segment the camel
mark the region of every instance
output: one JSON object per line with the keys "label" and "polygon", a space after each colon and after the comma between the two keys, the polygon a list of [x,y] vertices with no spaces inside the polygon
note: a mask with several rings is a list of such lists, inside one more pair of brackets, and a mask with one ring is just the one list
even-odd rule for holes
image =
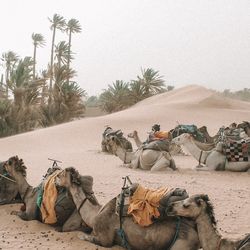
{"label": "camel", "polygon": [[193,137],[189,134],[185,133],[173,139],[174,142],[179,145],[182,145],[187,148],[187,149],[190,153],[195,158],[201,163],[206,164],[204,165],[206,166],[202,167],[201,166],[197,167],[197,170],[226,170],[230,171],[239,172],[249,171],[250,167],[250,158],[248,161],[238,162],[229,162],[226,158],[226,157],[223,153],[223,143],[221,142],[217,143],[216,147],[213,150],[209,151],[204,151],[199,148],[195,143]]}
{"label": "camel", "polygon": [[247,137],[250,137],[250,123],[246,121],[244,121],[236,126],[238,127],[236,128],[240,128],[244,129],[245,133],[249,136]]}
{"label": "camel", "polygon": [[[184,155],[186,154],[182,151],[181,147],[173,143],[170,143],[169,149],[172,156],[173,155]],[[143,144],[139,137],[138,133],[135,129],[134,131],[128,134],[128,138],[130,138],[134,139],[135,143],[138,148],[140,148]],[[170,140],[172,139],[171,137]]]}
{"label": "camel", "polygon": [[194,195],[184,200],[173,203],[169,206],[168,211],[168,215],[188,217],[193,219],[196,221],[199,238],[201,245],[203,250],[250,250],[250,233],[242,239],[233,241],[229,239],[223,238],[218,232],[216,228],[216,222],[213,208],[212,204],[207,195],[201,194],[203,195]]}
{"label": "camel", "polygon": [[10,176],[9,175],[3,166],[5,162],[0,162],[0,205],[16,203],[21,203],[22,201],[20,195],[18,191],[18,187],[16,181]]}
{"label": "camel", "polygon": [[[8,173],[16,182],[18,188],[18,192],[24,204],[21,210],[17,212],[13,211],[12,214],[16,214],[22,219],[27,221],[32,220],[37,220],[42,221],[40,210],[37,206],[37,200],[39,193],[39,186],[35,188],[28,184],[26,177],[26,167],[23,162],[24,161],[16,156],[10,158],[5,162],[4,167]],[[60,188],[58,191],[58,195],[55,208],[56,215],[57,219],[57,223],[54,225],[58,231],[71,231],[79,229],[88,230],[86,227],[82,228],[82,221],[80,216],[76,209],[76,208],[71,196],[67,195],[65,189]]]}
{"label": "camel", "polygon": [[149,149],[145,149],[139,148],[137,151],[133,152],[128,152],[121,146],[121,142],[117,136],[111,136],[108,140],[108,144],[109,146],[115,154],[117,156],[123,161],[124,165],[124,166],[135,169],[138,168],[145,170],[158,171],[163,170],[167,170],[171,169],[173,170],[177,170],[174,160],[168,151],[160,151]]}
{"label": "camel", "polygon": [[113,154],[112,150],[109,146],[107,142],[107,141],[109,137],[114,135],[118,136],[121,142],[123,148],[127,150],[128,151],[133,151],[132,145],[131,142],[124,137],[122,131],[120,130],[113,130],[111,127],[107,126],[102,135],[102,140],[101,144],[102,152],[104,152],[108,153]]}
{"label": "camel", "polygon": [[[131,216],[122,217],[121,228],[119,216],[116,212],[116,203],[117,197],[114,198],[102,207],[91,200],[91,196],[87,195],[80,186],[79,173],[73,168],[67,168],[57,176],[56,183],[59,185],[67,188],[71,194],[78,210],[82,217],[83,221],[93,229],[92,234],[91,235],[85,234],[81,235],[81,239],[85,240],[104,247],[111,247],[115,244],[123,246],[127,244],[131,250],[154,250],[156,249],[161,250],[165,249],[178,250],[191,250],[199,249],[199,242],[193,221],[184,218],[179,220],[174,217],[167,217],[146,227],[142,227],[134,222]],[[120,234],[125,235],[125,238],[121,238]],[[180,224],[178,225],[178,220]]]}

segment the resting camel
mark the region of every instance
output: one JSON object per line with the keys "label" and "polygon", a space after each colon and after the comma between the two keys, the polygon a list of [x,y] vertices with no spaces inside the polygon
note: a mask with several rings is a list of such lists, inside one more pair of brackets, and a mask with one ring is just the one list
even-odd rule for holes
{"label": "resting camel", "polygon": [[107,141],[109,137],[114,135],[118,136],[121,142],[122,147],[128,151],[133,151],[132,145],[131,142],[124,137],[122,131],[120,130],[113,130],[111,127],[107,126],[102,135],[102,139],[101,146],[103,152],[105,152],[113,154],[112,150],[109,146],[107,142]]}
{"label": "resting camel", "polygon": [[[181,155],[179,154],[183,155],[186,154],[182,151],[181,147],[173,143],[170,143],[169,150],[172,156],[173,155]],[[138,133],[135,129],[134,131],[128,134],[128,137],[134,139],[135,143],[138,148],[140,148],[143,144],[139,137]],[[171,137],[170,139],[172,139]]]}
{"label": "resting camel", "polygon": [[187,148],[187,149],[190,153],[195,158],[201,163],[206,164],[204,165],[206,166],[197,168],[197,170],[225,170],[237,172],[241,172],[248,171],[250,168],[250,159],[248,159],[247,163],[246,161],[240,162],[231,162],[227,161],[226,157],[223,153],[223,143],[221,142],[217,143],[216,148],[210,151],[204,151],[199,148],[195,143],[193,137],[189,134],[185,133],[173,139],[174,142],[179,145],[182,145]]}
{"label": "resting camel", "polygon": [[16,182],[7,172],[3,166],[5,162],[0,162],[0,205],[16,203],[22,203],[20,195],[18,192],[18,187]]}
{"label": "resting camel", "polygon": [[201,195],[194,195],[184,200],[173,203],[169,206],[168,211],[169,215],[177,216],[181,216],[191,218],[195,220],[197,224],[197,228],[200,242],[203,250],[250,250],[250,234],[243,238],[244,239],[234,241],[229,239],[223,238],[218,232],[216,228],[216,220],[215,220],[213,207],[207,195]]}
{"label": "resting camel", "polygon": [[250,137],[250,123],[246,121],[244,121],[236,126],[238,127],[236,128],[240,128],[244,129],[245,133],[249,136],[247,137]]}
{"label": "resting camel", "polygon": [[[39,187],[34,188],[30,185],[28,183],[26,179],[26,167],[23,162],[24,161],[16,156],[10,158],[5,162],[4,167],[9,174],[16,182],[17,186],[17,190],[25,206],[21,211],[16,212],[12,212],[12,214],[17,214],[21,219],[29,221],[30,220],[36,220],[42,221],[40,210],[37,206],[37,200],[39,193]],[[71,197],[67,195],[65,189],[60,188],[58,191],[58,195],[55,208],[57,223],[53,225],[56,226],[58,230],[66,231],[70,231],[80,229],[82,225],[82,221],[80,216],[76,209],[75,205]]]}
{"label": "resting camel", "polygon": [[139,168],[145,170],[157,171],[170,169],[175,170],[177,169],[174,160],[170,154],[169,152],[164,151],[160,151],[149,149],[138,149],[137,151],[133,152],[128,152],[121,146],[121,142],[117,136],[113,136],[108,139],[108,143],[110,147],[115,154],[117,156],[121,159],[126,167],[132,168],[134,169]]}
{"label": "resting camel", "polygon": [[[116,198],[114,198],[102,207],[91,200],[91,197],[85,193],[84,189],[80,188],[80,184],[79,173],[73,168],[67,168],[57,176],[56,180],[57,184],[67,188],[71,194],[78,210],[82,217],[83,221],[93,229],[92,234],[91,235],[83,234],[82,239],[104,247],[111,247],[116,244],[122,245],[122,240],[117,232],[120,227],[119,217],[116,213]],[[154,249],[163,250],[169,249],[174,250],[194,250],[199,248],[199,241],[193,220],[180,219],[180,225],[177,224],[178,219],[173,217],[167,217],[163,220],[161,220],[146,227],[142,227],[134,222],[131,216],[122,218],[122,226],[128,243],[131,249],[142,250],[156,250]],[[176,231],[179,227],[179,232],[177,237]]]}

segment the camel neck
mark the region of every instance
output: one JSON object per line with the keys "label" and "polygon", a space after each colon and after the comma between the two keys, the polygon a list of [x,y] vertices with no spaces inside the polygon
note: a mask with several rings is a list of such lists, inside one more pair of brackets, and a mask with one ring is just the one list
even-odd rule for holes
{"label": "camel neck", "polygon": [[218,248],[220,245],[221,237],[217,231],[215,227],[212,223],[210,217],[204,212],[199,215],[199,216],[196,220],[198,233],[200,242],[203,250],[219,250],[219,248]]}
{"label": "camel neck", "polygon": [[89,201],[89,200],[83,191],[81,186],[73,185],[71,185],[69,189],[70,192],[72,196],[74,202],[83,220],[89,227],[93,228],[94,222],[95,222],[95,218],[101,207],[99,204],[94,205],[93,203]]}
{"label": "camel neck", "polygon": [[132,155],[135,153],[131,152],[128,152],[122,148],[121,147],[117,147],[116,154],[124,163],[131,163]]}
{"label": "camel neck", "polygon": [[183,143],[183,146],[187,148],[188,151],[192,154],[195,159],[196,157],[196,160],[204,164],[205,164],[207,157],[210,152],[211,151],[203,151],[200,149],[199,148],[192,140],[192,139],[188,140]]}
{"label": "camel neck", "polygon": [[135,134],[134,137],[133,137],[137,147],[139,148],[142,144],[142,142],[139,137],[138,134]]}
{"label": "camel neck", "polygon": [[212,223],[210,218],[206,212],[204,210],[204,212],[200,214],[198,218],[196,220],[199,239],[203,250],[235,250],[239,244],[240,244],[241,240],[235,241],[230,240],[222,238],[222,237],[218,232],[216,228]]}
{"label": "camel neck", "polygon": [[23,201],[25,200],[25,196],[27,195],[28,190],[31,186],[28,183],[25,177],[20,173],[16,173],[14,177],[17,183],[18,187],[18,191]]}

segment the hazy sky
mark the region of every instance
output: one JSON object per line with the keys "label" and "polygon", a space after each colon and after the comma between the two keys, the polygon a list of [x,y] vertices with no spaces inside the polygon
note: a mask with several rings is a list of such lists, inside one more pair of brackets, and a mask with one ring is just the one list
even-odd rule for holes
{"label": "hazy sky", "polygon": [[[78,73],[76,80],[90,95],[97,94],[103,89],[116,80],[130,81],[140,74],[141,68],[152,68],[159,71],[163,75],[167,85],[182,86],[189,84],[197,84],[220,90],[227,88],[235,90],[250,86],[250,0],[87,0],[1,0],[1,11],[0,20],[1,26],[0,53],[12,50],[16,52],[21,56],[32,55],[33,49],[31,38],[32,32],[41,33],[45,36],[47,43],[46,47],[38,50],[37,58],[38,62],[38,69],[45,68],[49,61],[52,33],[49,28],[48,17],[52,17],[55,12],[68,19],[75,18],[79,20],[83,29],[82,33],[73,36],[72,49],[76,54],[73,64]],[[67,36],[58,32],[55,41],[67,40]]]}

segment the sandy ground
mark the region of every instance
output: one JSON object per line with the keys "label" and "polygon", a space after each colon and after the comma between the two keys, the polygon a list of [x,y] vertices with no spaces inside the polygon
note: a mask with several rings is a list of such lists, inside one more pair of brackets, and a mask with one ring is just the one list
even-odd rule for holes
{"label": "sandy ground", "polygon": [[[189,86],[147,99],[127,110],[113,114],[100,117],[87,118],[69,123],[53,127],[2,139],[0,141],[0,159],[4,161],[15,154],[24,159],[28,173],[27,178],[30,184],[37,185],[51,163],[46,158],[54,158],[62,161],[61,167],[75,166],[81,174],[88,174],[94,176],[94,190],[99,201],[103,204],[119,193],[122,185],[122,176],[130,175],[131,180],[149,187],[158,187],[162,186],[186,188],[190,195],[198,193],[204,193],[208,194],[214,205],[219,232],[225,237],[236,238],[250,232],[250,173],[219,172],[197,172],[193,169],[197,162],[192,156],[175,156],[175,162],[180,169],[179,173],[170,171],[154,173],[137,170],[127,169],[121,166],[122,162],[117,157],[100,152],[101,135],[106,124],[116,129],[121,129],[126,134],[136,129],[144,140],[153,123],[160,123],[163,130],[169,130],[176,126],[178,122],[182,124],[194,124],[198,126],[207,125],[209,133],[213,135],[223,125],[228,125],[233,122],[240,122],[244,120],[250,120],[250,103],[226,99],[216,96],[214,92],[199,86]],[[20,205],[5,205],[0,207],[0,249],[100,249],[106,249],[80,240],[76,237],[80,232],[62,233],[56,232],[54,228],[36,221],[26,222],[9,213],[13,210],[19,209]],[[112,249],[122,249],[116,246]]]}

